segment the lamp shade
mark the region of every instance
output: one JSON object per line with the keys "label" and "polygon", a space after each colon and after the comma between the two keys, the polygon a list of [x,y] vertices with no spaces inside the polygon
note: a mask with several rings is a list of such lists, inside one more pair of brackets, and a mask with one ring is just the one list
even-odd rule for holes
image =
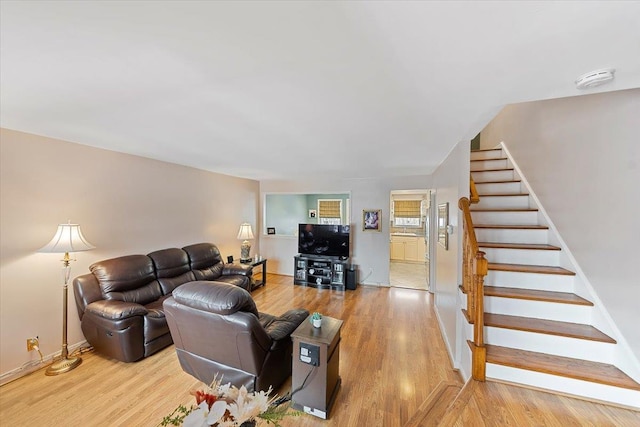
{"label": "lamp shade", "polygon": [[254,234],[253,236],[251,225],[248,223],[242,223],[240,227],[239,232],[237,236],[237,239],[242,240],[254,239]]}
{"label": "lamp shade", "polygon": [[96,248],[91,244],[89,243],[83,235],[79,224],[71,224],[70,222],[66,224],[59,224],[58,228],[54,236],[48,244],[38,250],[38,252],[53,253],[59,253],[76,252],[90,250]]}

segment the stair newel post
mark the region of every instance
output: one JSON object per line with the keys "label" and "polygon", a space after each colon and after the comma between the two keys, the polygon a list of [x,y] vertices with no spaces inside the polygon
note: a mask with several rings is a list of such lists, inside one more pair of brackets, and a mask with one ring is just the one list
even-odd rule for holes
{"label": "stair newel post", "polygon": [[464,231],[463,238],[463,281],[462,285],[464,293],[467,295],[467,313],[473,313],[473,259],[471,255],[471,249],[468,234],[468,230],[466,222],[463,222],[463,227]]}
{"label": "stair newel post", "polygon": [[[467,312],[470,320],[474,325],[474,335],[472,345],[472,377],[479,381],[486,381],[486,348],[484,344],[484,278],[488,272],[488,263],[485,257],[485,253],[479,250],[470,210],[470,204],[479,200],[477,193],[475,199],[472,193],[472,200],[462,197],[459,201],[458,206],[462,210],[464,219],[464,238],[463,255],[464,289],[467,296]],[[471,188],[475,191],[475,185],[471,179]]]}
{"label": "stair newel post", "polygon": [[475,380],[481,381],[485,381],[486,377],[486,348],[484,344],[484,278],[488,272],[488,263],[485,257],[485,253],[481,251],[476,251],[474,261],[474,284],[475,306],[472,316],[474,320],[474,336],[472,356],[472,375]]}
{"label": "stair newel post", "polygon": [[[459,199],[458,205],[463,213],[463,255],[462,259],[463,265],[463,281],[462,285],[464,293],[467,295],[467,313],[472,317],[475,311],[474,278],[474,269],[473,265],[474,261],[474,254],[477,248],[474,248],[474,243],[473,228],[469,214],[469,200],[463,197]],[[472,321],[472,318],[468,320]]]}

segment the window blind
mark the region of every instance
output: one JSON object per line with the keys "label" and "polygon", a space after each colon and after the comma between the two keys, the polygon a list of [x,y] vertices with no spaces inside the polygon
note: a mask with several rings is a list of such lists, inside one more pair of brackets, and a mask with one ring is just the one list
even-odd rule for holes
{"label": "window blind", "polygon": [[319,218],[341,218],[341,200],[318,200]]}
{"label": "window blind", "polygon": [[402,218],[421,218],[421,200],[394,200],[394,216]]}

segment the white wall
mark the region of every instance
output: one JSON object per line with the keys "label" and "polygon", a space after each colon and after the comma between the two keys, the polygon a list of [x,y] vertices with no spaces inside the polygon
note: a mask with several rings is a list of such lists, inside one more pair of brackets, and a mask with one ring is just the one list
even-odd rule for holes
{"label": "white wall", "polygon": [[503,141],[518,164],[589,281],[635,354],[640,358],[640,334],[638,308],[640,293],[637,268],[640,237],[640,89],[629,90],[513,105],[505,108],[481,133],[481,148],[490,148]]}
{"label": "white wall", "polygon": [[[257,226],[259,205],[259,182],[242,179],[5,129],[0,129],[0,180],[1,184],[0,223],[0,371],[3,375],[39,357],[26,351],[26,339],[37,335],[40,339],[41,349],[46,356],[60,351],[62,328],[62,300],[61,254],[35,253],[52,238],[58,223],[70,221],[80,223],[87,239],[96,246],[96,250],[76,253],[77,261],[72,263],[72,276],[88,273],[89,264],[102,259],[207,241],[217,244],[224,255],[239,257],[240,243],[236,238],[239,225],[245,221]],[[84,341],[70,287],[69,326],[69,345]],[[258,251],[258,239],[252,243]]]}
{"label": "white wall", "polygon": [[[367,284],[389,286],[389,204],[391,190],[431,188],[431,177],[427,175],[405,177],[333,180],[320,178],[303,181],[261,181],[260,190],[263,199],[265,193],[315,193],[350,192],[351,196],[351,223],[352,263],[359,265],[359,282]],[[297,253],[297,237],[265,236],[261,230],[260,243],[262,255],[269,258],[269,272],[288,275],[293,275],[293,258]],[[382,232],[362,231],[362,209],[382,209]]]}
{"label": "white wall", "polygon": [[[461,283],[461,274],[462,252],[461,246],[463,222],[458,205],[459,198],[469,196],[470,145],[468,141],[457,144],[433,175],[433,182],[436,193],[436,205],[432,208],[437,211],[438,205],[449,202],[449,223],[454,227],[453,234],[449,236],[448,250],[436,242],[435,247],[435,262],[432,257],[431,264],[435,271],[436,281],[430,288],[435,294],[435,300],[436,312],[444,339],[454,365],[462,370],[464,375],[466,367],[461,365],[461,348],[466,345],[465,337],[459,333],[462,316],[458,294],[458,287]],[[432,237],[437,240],[437,233]]]}

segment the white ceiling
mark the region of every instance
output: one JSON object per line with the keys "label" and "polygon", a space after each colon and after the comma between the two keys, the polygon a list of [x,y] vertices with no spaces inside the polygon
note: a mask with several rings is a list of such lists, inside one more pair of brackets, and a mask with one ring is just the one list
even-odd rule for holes
{"label": "white ceiling", "polygon": [[[17,2],[1,0],[0,126],[252,179],[293,179],[304,176],[351,178],[431,173],[457,143],[472,138],[505,104],[640,87],[640,1],[607,1],[383,2],[157,1],[69,1]],[[608,67],[616,68],[616,78],[612,84],[585,92],[575,89],[574,79],[585,72]]]}

